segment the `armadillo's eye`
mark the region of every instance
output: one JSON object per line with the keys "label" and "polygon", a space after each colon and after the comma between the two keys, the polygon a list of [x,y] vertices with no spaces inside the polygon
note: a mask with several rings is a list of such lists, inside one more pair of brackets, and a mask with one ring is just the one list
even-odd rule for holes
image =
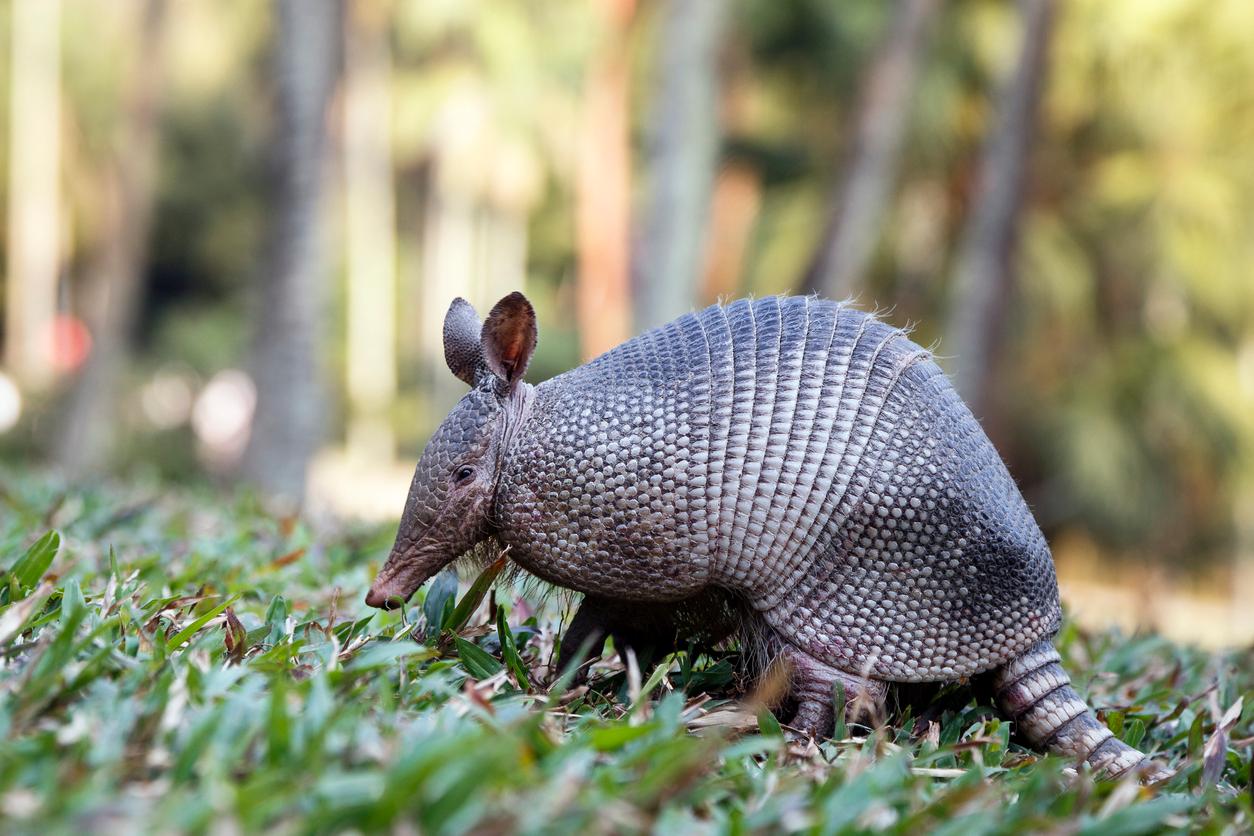
{"label": "armadillo's eye", "polygon": [[469,466],[461,466],[456,471],[454,475],[455,482],[461,484],[470,480],[474,474],[474,469]]}

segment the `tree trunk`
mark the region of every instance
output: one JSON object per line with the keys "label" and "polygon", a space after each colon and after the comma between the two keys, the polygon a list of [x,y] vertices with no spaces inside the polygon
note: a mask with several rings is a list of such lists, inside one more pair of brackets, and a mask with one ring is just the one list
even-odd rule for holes
{"label": "tree trunk", "polygon": [[392,461],[395,445],[389,412],[396,396],[396,243],[391,134],[391,59],[387,31],[387,3],[359,1],[350,7],[345,56],[344,119],[345,201],[347,233],[347,334],[346,347],[347,385],[350,411],[347,444],[350,455],[372,461]]}
{"label": "tree trunk", "polygon": [[1231,637],[1249,637],[1254,630],[1254,614],[1250,609],[1249,602],[1254,599],[1254,486],[1249,478],[1245,476],[1238,485],[1233,502],[1236,555],[1233,567],[1233,581],[1231,587],[1231,598],[1232,612],[1240,615],[1239,622],[1232,625]]}
{"label": "tree trunk", "polygon": [[739,287],[749,243],[762,201],[763,182],[760,172],[753,166],[734,162],[722,170],[717,177],[711,198],[711,207],[704,262],[704,272],[700,291],[699,306],[704,306],[734,295]]}
{"label": "tree trunk", "polygon": [[326,278],[323,213],[324,167],[326,152],[326,110],[337,74],[341,8],[337,0],[278,0],[273,42],[276,100],[271,226],[265,273],[261,276],[261,301],[253,365],[258,394],[256,411],[242,469],[245,476],[273,498],[296,504],[304,499],[308,463],[322,439],[326,406],[319,353],[324,337],[324,301]]}
{"label": "tree trunk", "polygon": [[888,28],[866,73],[852,129],[852,136],[844,166],[832,192],[827,221],[816,254],[802,282],[803,290],[839,300],[852,295],[859,286],[879,236],[883,213],[893,184],[918,70],[926,51],[926,40],[942,0],[898,0]]}
{"label": "tree trunk", "polygon": [[67,473],[76,475],[101,471],[113,451],[119,419],[119,398],[141,295],[150,229],[158,157],[160,88],[162,76],[163,28],[166,11],[166,0],[145,0],[139,12],[137,46],[126,87],[123,125],[111,152],[113,157],[104,178],[106,208],[99,252],[92,260],[84,290],[84,309],[93,339],[92,350],[73,387],[60,429],[55,458]]}
{"label": "tree trunk", "polygon": [[576,226],[578,265],[576,307],[583,359],[589,359],[626,340],[631,334],[631,301],[629,278],[630,201],[630,168],[627,34],[634,11],[634,0],[600,0],[599,6],[605,19],[608,43],[599,52],[585,82],[582,124],[580,131],[576,177]]}
{"label": "tree trunk", "polygon": [[669,0],[664,4],[660,47],[645,164],[650,179],[649,194],[633,263],[636,328],[641,330],[660,325],[692,309],[697,302],[711,193],[719,152],[719,49],[729,6],[722,0]]}
{"label": "tree trunk", "polygon": [[478,306],[481,317],[487,315],[483,305],[495,304],[495,300],[474,299],[473,278],[475,271],[475,229],[476,207],[472,197],[453,187],[445,169],[449,165],[446,150],[438,145],[431,157],[426,197],[422,220],[422,264],[420,293],[422,352],[427,371],[425,394],[425,418],[433,429],[464,394],[464,385],[450,374],[444,358],[442,324],[452,299],[458,295]]}
{"label": "tree trunk", "polygon": [[7,246],[6,362],[21,383],[37,390],[50,383],[53,373],[52,325],[55,314],[60,255],[60,0],[44,0],[11,4],[8,237]]}
{"label": "tree trunk", "polygon": [[978,414],[990,412],[989,394],[996,350],[1001,338],[1005,309],[1014,275],[1018,220],[1024,197],[1026,173],[1040,95],[1047,69],[1047,55],[1054,5],[1053,0],[1021,0],[1021,45],[1014,72],[999,96],[995,123],[983,149],[972,213],[963,238],[955,272],[945,352],[955,358],[952,368],[956,388]]}

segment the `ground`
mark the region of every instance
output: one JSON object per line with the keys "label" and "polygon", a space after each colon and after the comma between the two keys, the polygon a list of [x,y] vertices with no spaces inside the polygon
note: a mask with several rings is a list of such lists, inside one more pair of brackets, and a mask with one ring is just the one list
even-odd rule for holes
{"label": "ground", "polygon": [[456,590],[446,575],[403,612],[378,613],[361,604],[370,577],[390,546],[392,529],[275,519],[253,499],[130,485],[69,489],[50,478],[0,469],[0,824],[6,832],[100,831],[461,832],[747,832],[942,831],[966,834],[1015,830],[1128,834],[1172,829],[1238,833],[1252,829],[1251,747],[1254,742],[1254,650],[1210,654],[1155,638],[1064,631],[1059,643],[1074,679],[1118,735],[1179,771],[1161,787],[1101,783],[1057,758],[1041,758],[1013,743],[1010,726],[974,704],[921,723],[907,716],[876,730],[841,726],[834,741],[791,747],[771,715],[736,702],[735,651],[691,659],[681,652],[657,668],[635,671],[608,659],[594,669],[589,686],[549,685],[549,665],[566,600],[535,587],[469,572]]}

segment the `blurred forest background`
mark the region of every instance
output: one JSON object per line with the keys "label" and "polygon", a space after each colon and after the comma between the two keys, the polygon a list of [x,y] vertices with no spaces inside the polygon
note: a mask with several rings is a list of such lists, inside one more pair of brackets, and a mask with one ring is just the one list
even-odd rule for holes
{"label": "blurred forest background", "polygon": [[462,388],[442,364],[440,325],[450,299],[463,294],[483,312],[504,293],[522,288],[538,307],[542,337],[530,377],[544,380],[646,328],[721,297],[787,292],[855,299],[935,348],[1008,462],[1054,546],[1067,598],[1081,619],[1153,626],[1204,642],[1250,641],[1254,631],[1254,323],[1254,4],[1246,0],[515,0],[9,0],[0,9],[0,212],[4,212],[0,455],[4,480],[50,467],[66,477],[253,484],[266,495],[344,514],[398,516],[414,458]]}

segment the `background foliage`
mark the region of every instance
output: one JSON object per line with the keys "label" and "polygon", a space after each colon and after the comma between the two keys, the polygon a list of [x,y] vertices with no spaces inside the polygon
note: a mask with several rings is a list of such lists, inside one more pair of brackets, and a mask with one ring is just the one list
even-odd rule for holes
{"label": "background foliage", "polygon": [[[1176,567],[1227,562],[1246,551],[1254,503],[1254,346],[1250,265],[1254,263],[1254,58],[1245,46],[1254,11],[1241,0],[1109,3],[1069,0],[1058,5],[1044,93],[1031,150],[1014,273],[983,418],[1052,538],[1103,554]],[[588,69],[620,39],[628,68],[635,205],[648,197],[650,105],[666,91],[654,65],[669,21],[663,4],[641,3],[621,35],[585,3],[377,3],[389,52],[391,170],[395,199],[399,395],[388,413],[403,457],[414,455],[451,396],[431,340],[448,297],[467,292],[481,308],[493,302],[495,287],[434,269],[431,199],[439,192],[520,215],[526,239],[525,271],[517,276],[539,306],[544,333],[533,375],[541,379],[579,361],[577,331],[598,324],[570,316],[581,277],[574,219],[580,116]],[[276,92],[271,72],[275,17],[256,3],[191,1],[166,9],[160,64],[146,69],[161,76],[150,245],[142,262],[141,308],[122,386],[124,402],[160,371],[175,371],[199,388],[219,369],[249,366],[250,315],[266,266],[268,158]],[[820,235],[827,192],[846,161],[859,92],[879,38],[898,11],[893,4],[741,1],[730,6],[720,49],[720,171],[749,171],[759,187],[731,286],[694,285],[693,306],[714,290],[736,294],[795,291]],[[971,205],[981,145],[995,118],[995,92],[1015,59],[1019,17],[1010,3],[959,0],[941,4],[907,108],[906,136],[872,257],[855,295],[947,356],[954,261]],[[71,313],[86,303],[91,266],[109,233],[111,167],[125,151],[128,85],[135,84],[134,18],[88,0],[66,0],[62,29],[67,217],[65,298]],[[199,469],[188,425],[155,429],[134,406],[100,418],[123,429],[108,464],[189,477]],[[330,376],[328,442],[340,436],[349,406],[343,384],[341,211],[338,175],[331,177],[327,255],[332,278],[324,354]],[[6,445],[13,452],[55,451],[57,422],[35,415]],[[345,141],[332,124],[332,146]]]}

